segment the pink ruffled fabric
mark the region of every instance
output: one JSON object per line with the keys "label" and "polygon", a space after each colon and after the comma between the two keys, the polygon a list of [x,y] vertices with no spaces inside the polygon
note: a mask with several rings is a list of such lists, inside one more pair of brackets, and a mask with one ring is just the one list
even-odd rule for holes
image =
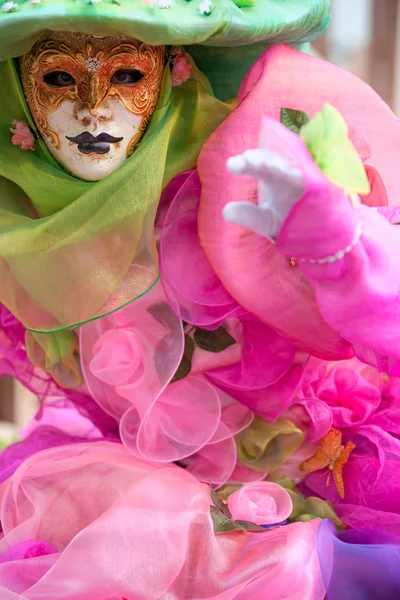
{"label": "pink ruffled fabric", "polygon": [[171,307],[176,306],[178,315],[185,321],[195,325],[205,327],[212,326],[216,328],[229,316],[234,316],[241,312],[240,308],[224,287],[212,268],[201,246],[197,230],[197,221],[201,190],[201,186],[196,170],[190,174],[179,188],[173,187],[175,195],[170,198],[171,202],[167,213],[163,221],[160,242],[160,269],[167,296],[171,299]]}
{"label": "pink ruffled fabric", "polygon": [[[222,352],[215,353],[196,348],[191,360],[191,367],[184,378],[171,382],[181,363],[188,336],[180,319],[168,303],[163,286],[159,283],[145,296],[110,316],[82,327],[80,334],[83,369],[88,387],[94,397],[103,409],[120,421],[120,434],[125,445],[135,454],[145,460],[165,463],[181,461],[200,479],[220,486],[230,478],[236,466],[236,449],[233,436],[250,424],[253,417],[251,411],[205,377],[205,373],[217,366],[221,367],[240,361],[240,344],[235,344]],[[288,357],[281,359],[283,371],[287,367]],[[232,331],[239,329],[235,321],[231,326]],[[175,302],[172,293],[168,301]],[[215,460],[218,451],[219,461]]]}
{"label": "pink ruffled fabric", "polygon": [[[0,513],[4,533],[0,543],[0,556],[7,558],[0,563],[0,596],[5,599],[36,600],[47,598],[71,600],[139,598],[146,600],[162,599],[193,600],[265,599],[266,593],[271,600],[322,600],[325,596],[315,542],[319,520],[295,524],[255,533],[233,532],[215,535],[210,515],[210,488],[179,467],[160,469],[137,460],[124,448],[115,444],[95,443],[42,452],[28,460],[0,490]],[[15,549],[29,546],[32,550],[22,554]]]}
{"label": "pink ruffled fabric", "polygon": [[21,434],[24,439],[9,446],[0,453],[0,482],[10,477],[19,465],[30,456],[44,449],[81,442],[87,439],[97,440],[104,439],[115,440],[119,439],[116,421],[104,412],[92,398],[83,392],[61,389],[49,375],[31,364],[27,358],[24,341],[25,331],[23,326],[4,306],[0,305],[0,375],[10,375],[19,381],[38,398],[38,411],[33,421]]}
{"label": "pink ruffled fabric", "polygon": [[398,534],[400,523],[400,510],[398,500],[400,492],[400,443],[398,438],[400,433],[400,381],[396,379],[389,380],[370,367],[354,359],[348,362],[328,363],[312,358],[302,378],[302,384],[297,392],[298,396],[315,398],[324,403],[330,412],[333,426],[343,433],[343,445],[350,441],[356,445],[343,469],[343,475],[345,490],[345,498],[341,500],[333,483],[327,486],[326,477],[321,477],[320,471],[307,475],[301,488],[308,495],[317,495],[334,503],[339,516],[350,526],[359,527],[381,528],[386,531]]}

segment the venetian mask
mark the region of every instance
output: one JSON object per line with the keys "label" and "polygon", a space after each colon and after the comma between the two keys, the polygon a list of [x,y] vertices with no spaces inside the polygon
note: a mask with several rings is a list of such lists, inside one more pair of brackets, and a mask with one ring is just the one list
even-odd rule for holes
{"label": "venetian mask", "polygon": [[22,83],[28,104],[37,127],[50,151],[62,167],[74,176],[89,181],[100,180],[116,170],[133,152],[144,132],[158,101],[164,69],[165,49],[160,46],[151,46],[129,37],[105,37],[99,38],[82,34],[51,32],[39,40],[27,54],[20,58],[20,67]]}

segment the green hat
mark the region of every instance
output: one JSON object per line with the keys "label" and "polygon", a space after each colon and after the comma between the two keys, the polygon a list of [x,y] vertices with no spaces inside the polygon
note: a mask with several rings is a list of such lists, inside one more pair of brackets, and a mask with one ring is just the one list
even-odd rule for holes
{"label": "green hat", "polygon": [[308,42],[322,34],[330,21],[330,0],[133,0],[0,0],[0,61],[26,53],[45,30],[72,31],[102,36],[125,34],[152,45],[184,45],[195,60],[200,70],[208,76],[218,97],[224,100],[236,95],[240,84],[250,66],[269,44],[278,43],[302,44]]}

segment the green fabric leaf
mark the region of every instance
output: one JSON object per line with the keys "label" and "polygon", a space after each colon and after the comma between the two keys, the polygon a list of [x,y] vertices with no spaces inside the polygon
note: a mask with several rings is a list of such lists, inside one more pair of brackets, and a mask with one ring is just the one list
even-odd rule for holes
{"label": "green fabric leaf", "polygon": [[232,531],[247,531],[244,527],[238,523],[232,521],[221,512],[218,508],[214,506],[210,506],[210,510],[212,521],[213,519],[214,531],[216,534],[221,533]]}
{"label": "green fabric leaf", "polygon": [[250,522],[239,520],[235,520],[234,523],[241,526],[242,527],[247,531],[261,531],[265,532],[265,528],[262,527]]}
{"label": "green fabric leaf", "polygon": [[211,498],[214,504],[227,518],[231,519],[232,515],[228,507],[217,494],[212,488],[211,491]]}
{"label": "green fabric leaf", "polygon": [[330,181],[350,194],[357,194],[366,195],[370,193],[370,186],[366,172],[360,156],[351,142],[348,135],[348,127],[343,117],[338,110],[329,104],[325,104],[321,112],[316,114],[301,130],[300,135],[306,144],[317,165],[322,172]]}
{"label": "green fabric leaf", "polygon": [[239,490],[242,486],[242,484],[225,484],[225,485],[218,489],[218,493],[219,497],[225,500],[227,500],[231,494]]}
{"label": "green fabric leaf", "polygon": [[270,483],[271,482],[278,484],[288,490],[295,490],[295,483],[282,473],[279,471],[275,471],[269,475],[267,479]]}
{"label": "green fabric leaf", "polygon": [[197,346],[206,351],[214,353],[220,353],[236,343],[236,341],[222,326],[214,331],[209,331],[197,328],[194,334],[194,339]]}
{"label": "green fabric leaf", "polygon": [[210,512],[213,523],[215,533],[225,533],[231,531],[239,531],[243,532],[248,531],[260,531],[265,532],[265,529],[253,523],[239,520],[233,521],[222,512],[215,506],[210,505]]}
{"label": "green fabric leaf", "polygon": [[192,366],[192,362],[195,349],[195,345],[193,339],[187,334],[185,334],[185,343],[184,354],[182,358],[181,362],[174,376],[171,381],[171,383],[182,380],[190,374]]}
{"label": "green fabric leaf", "polygon": [[345,529],[343,522],[339,518],[336,513],[333,505],[329,502],[316,497],[310,497],[306,499],[306,503],[305,512],[313,515],[322,519],[328,518],[334,523],[337,528],[341,529]]}
{"label": "green fabric leaf", "polygon": [[176,325],[176,318],[175,313],[172,313],[170,307],[167,303],[162,302],[151,305],[147,309],[147,311],[154,319],[156,321],[162,325],[172,329],[174,329]]}
{"label": "green fabric leaf", "polygon": [[308,114],[303,111],[287,108],[281,108],[281,123],[290,130],[298,134],[303,126],[307,124],[310,120]]}
{"label": "green fabric leaf", "polygon": [[314,520],[316,517],[310,514],[303,514],[296,519],[297,522],[303,522],[305,523]]}

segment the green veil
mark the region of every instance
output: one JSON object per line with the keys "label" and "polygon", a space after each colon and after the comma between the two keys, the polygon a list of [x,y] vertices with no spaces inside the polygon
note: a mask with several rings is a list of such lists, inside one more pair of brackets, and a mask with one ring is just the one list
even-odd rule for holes
{"label": "green veil", "polygon": [[114,311],[148,291],[158,279],[157,255],[154,238],[154,220],[161,192],[174,176],[196,166],[198,155],[206,139],[229,114],[231,106],[215,98],[207,78],[193,65],[190,79],[179,87],[172,88],[169,64],[165,69],[159,103],[143,138],[132,156],[115,172],[103,180],[95,183],[81,181],[68,174],[55,162],[42,141],[37,142],[35,152],[25,151],[11,143],[10,125],[14,119],[25,120],[34,130],[34,124],[26,104],[14,61],[0,62],[0,228],[0,300],[29,330],[39,333],[55,332],[74,327]]}

